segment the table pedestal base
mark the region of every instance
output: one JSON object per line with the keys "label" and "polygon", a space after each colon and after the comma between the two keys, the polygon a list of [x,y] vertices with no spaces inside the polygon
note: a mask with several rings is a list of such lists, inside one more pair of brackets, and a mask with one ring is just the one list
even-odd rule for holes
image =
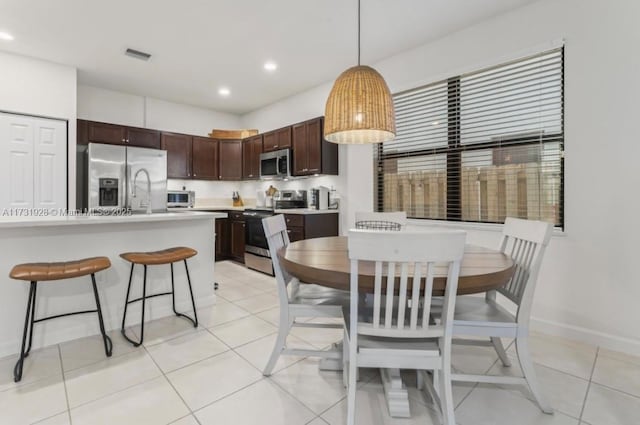
{"label": "table pedestal base", "polygon": [[391,417],[404,418],[410,418],[410,412],[408,392],[402,381],[399,369],[380,369],[380,374],[383,385],[389,413]]}

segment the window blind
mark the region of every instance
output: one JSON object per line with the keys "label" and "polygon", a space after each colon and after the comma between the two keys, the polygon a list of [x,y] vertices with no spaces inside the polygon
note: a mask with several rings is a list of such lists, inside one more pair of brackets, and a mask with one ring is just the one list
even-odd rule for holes
{"label": "window blind", "polygon": [[375,146],[376,160],[376,207],[378,211],[407,211],[408,217],[478,222],[502,222],[508,216],[549,221],[563,227],[563,196],[564,102],[563,47],[532,56],[395,94],[397,135],[395,139]]}

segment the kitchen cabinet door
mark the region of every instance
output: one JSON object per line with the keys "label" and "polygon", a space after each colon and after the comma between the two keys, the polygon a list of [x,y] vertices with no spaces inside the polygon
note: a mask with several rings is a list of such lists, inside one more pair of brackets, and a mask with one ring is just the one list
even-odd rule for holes
{"label": "kitchen cabinet door", "polygon": [[289,235],[290,242],[294,242],[305,239],[304,231],[304,228],[300,227],[291,227],[287,229],[288,237]]}
{"label": "kitchen cabinet door", "polygon": [[323,144],[322,135],[323,131],[322,126],[322,121],[320,118],[307,122],[307,128],[306,132],[307,140],[307,174],[317,174],[321,172],[322,164],[322,142]]}
{"label": "kitchen cabinet door", "polygon": [[218,169],[218,140],[210,138],[194,136],[192,140],[192,175],[194,179],[213,180],[218,180],[219,176]]}
{"label": "kitchen cabinet door", "polygon": [[163,132],[161,138],[161,145],[162,149],[167,151],[167,178],[179,178],[186,179],[191,178],[192,148],[192,136],[180,134],[168,133]]}
{"label": "kitchen cabinet door", "polygon": [[242,140],[219,140],[219,180],[242,180]]}
{"label": "kitchen cabinet door", "polygon": [[293,175],[299,176],[307,174],[308,166],[308,154],[307,131],[306,123],[301,123],[293,126],[292,129],[292,138],[293,160]]}
{"label": "kitchen cabinet door", "polygon": [[156,130],[146,129],[140,128],[128,127],[127,129],[126,144],[132,146],[148,148],[159,149],[161,148],[161,137],[160,132]]}
{"label": "kitchen cabinet door", "polygon": [[293,174],[299,176],[318,174],[327,174],[338,175],[338,146],[325,140],[323,136],[323,117],[319,117],[293,126],[292,134],[294,165]]}
{"label": "kitchen cabinet door", "polygon": [[268,152],[283,149],[290,148],[292,143],[291,130],[291,126],[272,131],[264,134],[263,147],[263,152]]}
{"label": "kitchen cabinet door", "polygon": [[98,122],[86,121],[87,141],[89,143],[100,143],[122,145],[126,144],[126,127],[118,125]]}
{"label": "kitchen cabinet door", "polygon": [[259,179],[260,175],[260,155],[262,152],[263,137],[261,135],[252,137],[243,140],[243,179]]}
{"label": "kitchen cabinet door", "polygon": [[231,255],[235,260],[243,262],[244,261],[245,245],[245,225],[244,221],[231,221],[231,246],[230,251]]}
{"label": "kitchen cabinet door", "polygon": [[228,218],[219,219],[217,217],[215,220],[215,257],[216,261],[220,261],[225,259],[229,257],[230,253],[230,223]]}

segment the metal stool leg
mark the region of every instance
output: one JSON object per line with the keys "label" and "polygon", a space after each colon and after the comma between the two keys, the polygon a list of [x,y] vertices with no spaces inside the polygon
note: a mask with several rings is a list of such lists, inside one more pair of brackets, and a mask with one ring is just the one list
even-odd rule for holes
{"label": "metal stool leg", "polygon": [[140,329],[140,340],[137,346],[141,345],[143,343],[144,335],[145,312],[146,298],[146,293],[147,271],[147,265],[144,265],[143,280],[143,284],[142,305],[142,309]]}
{"label": "metal stool leg", "polygon": [[130,303],[129,298],[131,288],[132,284],[132,280],[133,272],[135,264],[132,262],[131,268],[129,282],[126,295],[125,306],[121,328],[121,332],[124,338],[136,347],[140,346],[142,344],[144,335],[144,322],[145,310],[146,288],[146,284],[147,266],[144,264],[143,294],[142,299],[142,321],[140,326],[141,332],[139,341],[135,341],[127,336],[125,331],[125,327],[128,305]]}
{"label": "metal stool leg", "polygon": [[187,277],[188,285],[191,298],[193,311],[195,320],[194,323],[194,327],[198,327],[198,321],[196,309],[195,302],[192,289],[189,272],[186,258],[184,261],[185,269]]}
{"label": "metal stool leg", "polygon": [[176,315],[184,318],[188,320],[193,323],[194,327],[198,327],[198,321],[193,294],[192,291],[190,279],[186,260],[184,260],[186,271],[189,290],[191,298],[194,315],[194,319],[182,313],[177,312],[175,305],[175,300],[174,277],[174,272],[173,263],[170,264],[171,274],[171,288],[172,302],[173,310]]}
{"label": "metal stool leg", "polygon": [[28,355],[28,350],[25,352],[25,348],[28,330],[30,330],[29,347],[30,350],[33,330],[33,312],[35,305],[35,299],[37,282],[31,280],[24,326],[20,357],[14,368],[14,381],[17,382],[21,381],[22,376],[24,360]]}
{"label": "metal stool leg", "polygon": [[106,356],[109,357],[112,355],[112,351],[113,345],[111,339],[106,335],[100,301],[96,283],[95,274],[92,273],[91,276],[94,295],[96,303],[96,307],[98,316],[100,329],[103,339],[104,347]]}

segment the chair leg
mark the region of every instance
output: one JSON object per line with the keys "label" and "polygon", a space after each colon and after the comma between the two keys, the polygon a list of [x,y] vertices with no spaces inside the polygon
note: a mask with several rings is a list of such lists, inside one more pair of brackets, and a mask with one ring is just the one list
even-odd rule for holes
{"label": "chair leg", "polygon": [[449,363],[448,367],[446,363],[441,371],[434,371],[434,376],[440,374],[441,388],[439,396],[441,401],[443,420],[443,425],[455,425],[454,404],[452,390],[451,372],[450,363]]}
{"label": "chair leg", "polygon": [[170,264],[171,272],[171,285],[172,303],[174,314],[177,316],[182,317],[188,320],[197,328],[198,324],[197,312],[196,311],[194,298],[188,268],[187,262],[188,261],[184,260],[185,269],[187,278],[188,285],[193,311],[194,319],[182,313],[177,312],[175,304],[174,274],[173,262]]}
{"label": "chair leg", "polygon": [[528,337],[517,337],[515,342],[516,346],[517,354],[521,369],[532,394],[540,408],[545,414],[553,414],[553,409],[544,396],[537,380],[528,345]]}
{"label": "chair leg", "polygon": [[279,320],[279,326],[278,335],[272,352],[267,364],[263,371],[263,376],[270,376],[280,356],[286,345],[286,339],[288,335],[290,328],[289,324],[282,320]]}
{"label": "chair leg", "polygon": [[502,343],[502,342],[501,338],[497,337],[492,337],[490,338],[496,352],[502,363],[505,367],[510,367],[512,364],[510,360]]}
{"label": "chair leg", "polygon": [[92,283],[95,300],[96,304],[96,308],[98,316],[100,329],[102,336],[104,345],[105,353],[107,357],[111,357],[112,353],[113,344],[110,338],[106,333],[104,325],[103,318],[99,296],[96,283],[95,274],[92,273],[91,276]]}
{"label": "chair leg", "polygon": [[355,425],[356,409],[357,376],[356,352],[355,354],[356,347],[350,347],[349,350],[348,379],[347,394],[347,425]]}
{"label": "chair leg", "polygon": [[30,284],[29,296],[28,297],[22,341],[20,355],[19,359],[14,368],[14,382],[19,382],[22,378],[24,359],[28,356],[28,352],[24,349],[26,348],[27,334],[28,330],[31,329],[31,335],[33,330],[33,317],[32,313],[35,302],[35,295],[37,282],[33,281]]}
{"label": "chair leg", "polygon": [[343,367],[342,373],[343,379],[343,384],[344,388],[348,388],[348,367],[349,349],[348,351],[349,346],[349,342],[347,333],[345,328],[343,339],[343,353],[342,357]]}

